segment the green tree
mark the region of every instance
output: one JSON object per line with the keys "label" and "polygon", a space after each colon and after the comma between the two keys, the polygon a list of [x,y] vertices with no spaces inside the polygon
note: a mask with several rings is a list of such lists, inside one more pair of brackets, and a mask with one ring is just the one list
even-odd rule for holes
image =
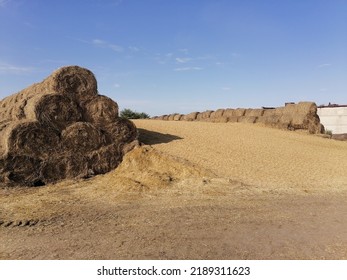
{"label": "green tree", "polygon": [[139,113],[130,109],[124,108],[120,113],[120,117],[128,119],[147,119],[151,117],[146,113],[143,112]]}

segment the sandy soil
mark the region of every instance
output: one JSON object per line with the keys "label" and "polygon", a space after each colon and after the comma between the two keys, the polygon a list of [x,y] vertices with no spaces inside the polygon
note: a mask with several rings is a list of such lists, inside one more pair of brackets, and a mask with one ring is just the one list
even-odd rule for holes
{"label": "sandy soil", "polygon": [[305,134],[236,123],[219,124],[215,123],[177,122],[142,120],[136,122],[141,134],[140,138],[144,143],[153,146],[144,146],[129,153],[117,170],[88,180],[66,182],[40,188],[22,189],[12,189],[0,188],[0,258],[5,259],[347,259],[347,143]]}

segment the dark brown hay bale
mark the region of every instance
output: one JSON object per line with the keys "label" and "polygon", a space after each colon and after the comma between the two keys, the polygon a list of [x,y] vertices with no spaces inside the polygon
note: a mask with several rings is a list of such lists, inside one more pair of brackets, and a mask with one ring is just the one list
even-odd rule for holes
{"label": "dark brown hay bale", "polygon": [[162,118],[162,120],[166,120],[167,121],[169,117],[168,115],[163,115]]}
{"label": "dark brown hay bale", "polygon": [[13,155],[11,154],[6,157],[4,161],[4,167],[0,177],[2,181],[8,184],[14,184],[30,186],[42,185],[39,172],[40,168],[41,161],[39,159],[25,155]]}
{"label": "dark brown hay bale", "polygon": [[89,177],[93,175],[93,172],[90,171],[88,167],[87,155],[86,154],[78,153],[74,153],[76,154],[72,154],[65,156],[67,157],[62,158],[63,162],[63,163],[66,167],[65,179],[66,178],[71,178],[69,179],[76,178],[85,178]]}
{"label": "dark brown hay bale", "polygon": [[[53,157],[42,163],[40,173],[40,177],[42,181],[46,184],[55,182],[63,179],[84,178],[90,177],[94,175],[94,171],[89,168],[89,153],[83,153],[77,152],[75,153],[66,153],[61,155],[57,155]],[[94,162],[94,165],[98,165],[98,162]]]}
{"label": "dark brown hay bale", "polygon": [[[137,136],[137,130],[134,124],[129,120],[118,118],[118,104],[108,97],[97,95],[97,87],[95,77],[89,70],[75,66],[60,68],[41,83],[35,84],[14,95],[8,97],[0,102],[0,180],[7,183],[35,186],[51,183],[67,178],[82,178],[109,171],[117,166],[125,153],[138,145]],[[170,118],[174,118],[173,114]]]}
{"label": "dark brown hay bale", "polygon": [[91,152],[85,155],[75,156],[70,156],[65,159],[67,167],[66,172],[66,178],[85,178],[108,172],[117,167],[121,162],[124,154],[125,147],[130,144],[120,143],[116,143],[110,145],[104,146],[97,150]]}
{"label": "dark brown hay bale", "polygon": [[60,94],[50,94],[46,95],[41,95],[35,96],[29,100],[24,108],[26,119],[31,120],[37,120],[42,124],[58,129],[56,130],[61,130],[72,123],[77,122],[82,120],[82,113],[80,107],[73,101],[67,97]]}
{"label": "dark brown hay bale", "polygon": [[1,138],[3,142],[1,146],[3,150],[1,151],[3,155],[7,154],[22,155],[27,155],[35,157],[45,158],[59,150],[59,135],[57,131],[48,126],[45,126],[37,122],[25,121],[19,121],[15,122],[12,122],[6,129],[1,132]]}
{"label": "dark brown hay bale", "polygon": [[4,182],[3,181],[1,178],[2,174],[4,173],[5,161],[4,157],[0,157],[0,182]]}
{"label": "dark brown hay bale", "polygon": [[[9,103],[8,106],[2,109],[0,109],[0,118],[3,120],[20,120],[25,118],[24,108],[25,108],[27,100],[21,100],[18,102]],[[6,105],[6,99],[3,103],[2,101],[2,105]],[[13,105],[14,106],[9,106],[11,105]]]}
{"label": "dark brown hay bale", "polygon": [[55,182],[66,178],[67,166],[66,154],[64,155],[60,155],[56,156],[54,155],[51,157],[42,162],[40,170],[40,179],[46,184],[53,183]]}
{"label": "dark brown hay bale", "polygon": [[186,115],[183,116],[183,120],[188,121],[195,121],[197,116],[199,112],[193,112],[191,113],[190,113]]}
{"label": "dark brown hay bale", "polygon": [[245,113],[244,115],[248,117],[256,117],[263,116],[264,112],[264,109],[247,109],[246,108]]}
{"label": "dark brown hay bale", "polygon": [[102,147],[99,149],[88,154],[87,161],[88,169],[90,173],[91,170],[94,175],[103,174],[115,168],[119,165],[122,160],[123,154],[123,149],[122,144],[112,144],[107,146]]}
{"label": "dark brown hay bale", "polygon": [[63,149],[73,153],[80,152],[82,153],[92,151],[100,148],[100,147],[109,143],[109,140],[106,133],[95,127],[93,124],[84,122],[77,122],[67,127],[62,133],[62,138],[61,143]]}
{"label": "dark brown hay bale", "polygon": [[67,66],[59,69],[52,73],[52,75],[45,79],[41,84],[45,90],[40,90],[41,93],[53,92],[66,94],[72,99],[79,103],[83,103],[94,98],[97,94],[97,82],[93,73],[87,69],[76,66]]}
{"label": "dark brown hay bale", "polygon": [[121,118],[119,118],[114,122],[105,127],[106,132],[111,136],[112,142],[110,143],[129,143],[137,139],[138,135],[138,132],[136,127],[133,122],[127,119]]}
{"label": "dark brown hay bale", "polygon": [[118,104],[110,98],[107,97],[102,95],[99,95],[94,98],[86,103],[85,106],[85,120],[99,126],[103,126],[110,123],[110,122],[114,122],[118,117]]}
{"label": "dark brown hay bale", "polygon": [[175,114],[170,114],[168,118],[169,121],[173,121],[175,116]]}
{"label": "dark brown hay bale", "polygon": [[15,120],[19,120],[24,118],[25,117],[24,110],[24,106],[25,108],[27,98],[24,98],[20,99],[21,95],[14,94],[14,95],[6,97],[0,101],[0,118],[2,121],[9,120],[7,121]]}

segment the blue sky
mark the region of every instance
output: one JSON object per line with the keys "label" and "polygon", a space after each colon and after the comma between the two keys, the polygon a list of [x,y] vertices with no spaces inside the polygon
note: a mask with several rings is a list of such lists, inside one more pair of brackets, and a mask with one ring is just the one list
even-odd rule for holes
{"label": "blue sky", "polygon": [[155,115],[178,112],[183,113],[221,108],[279,106],[288,101],[314,101],[318,104],[331,102],[347,104],[347,0],[341,0],[68,0],[0,0],[0,99],[33,83],[41,81],[57,68],[67,65],[80,65],[93,71],[97,77],[99,92],[116,100],[121,108],[129,108]]}

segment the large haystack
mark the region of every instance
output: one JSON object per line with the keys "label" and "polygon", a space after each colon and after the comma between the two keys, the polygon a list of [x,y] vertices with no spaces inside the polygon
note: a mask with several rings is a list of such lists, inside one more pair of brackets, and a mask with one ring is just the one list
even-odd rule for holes
{"label": "large haystack", "polygon": [[0,182],[15,185],[37,186],[68,178],[82,178],[108,172],[118,166],[122,159],[124,154],[137,144],[137,129],[131,121],[118,118],[118,104],[106,96],[98,95],[96,79],[91,71],[77,66],[70,66],[59,69],[46,79],[0,101]]}

